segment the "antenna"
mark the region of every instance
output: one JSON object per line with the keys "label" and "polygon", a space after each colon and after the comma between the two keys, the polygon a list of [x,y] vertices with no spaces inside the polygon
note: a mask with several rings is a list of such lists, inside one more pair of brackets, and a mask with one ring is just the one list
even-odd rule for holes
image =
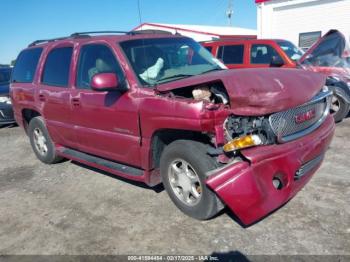
{"label": "antenna", "polygon": [[232,26],[232,21],[233,11],[233,7],[232,0],[229,0],[228,4],[228,8],[226,12],[226,15],[228,19],[228,25],[231,26]]}

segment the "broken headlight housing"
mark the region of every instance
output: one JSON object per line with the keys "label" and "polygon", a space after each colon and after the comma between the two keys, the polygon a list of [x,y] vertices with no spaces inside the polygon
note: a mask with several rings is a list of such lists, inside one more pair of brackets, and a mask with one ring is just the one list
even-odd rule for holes
{"label": "broken headlight housing", "polygon": [[226,152],[232,152],[241,149],[254,146],[262,145],[271,144],[275,142],[275,136],[270,126],[269,122],[268,117],[245,117],[230,115],[224,123],[225,137],[227,142],[222,149]]}

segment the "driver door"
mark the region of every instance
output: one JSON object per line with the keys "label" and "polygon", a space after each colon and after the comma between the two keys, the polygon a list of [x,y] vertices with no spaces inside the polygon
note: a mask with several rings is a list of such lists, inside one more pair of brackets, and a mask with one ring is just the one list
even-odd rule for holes
{"label": "driver door", "polygon": [[128,91],[95,91],[91,89],[90,83],[93,76],[100,73],[114,73],[117,75],[120,85],[126,85],[124,74],[111,48],[105,44],[86,44],[80,47],[76,74],[75,89],[73,90],[71,100],[73,109],[72,114],[79,146],[79,150],[94,155],[100,156],[104,158],[127,164],[138,166],[140,163],[140,157],[137,153],[140,146],[140,135],[138,125],[138,108],[132,93]]}

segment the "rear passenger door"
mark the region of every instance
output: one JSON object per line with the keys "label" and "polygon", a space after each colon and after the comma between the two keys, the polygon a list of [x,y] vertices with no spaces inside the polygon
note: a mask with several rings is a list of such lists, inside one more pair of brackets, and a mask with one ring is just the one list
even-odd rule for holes
{"label": "rear passenger door", "polygon": [[70,92],[71,92],[70,75],[72,64],[72,60],[73,46],[70,44],[61,44],[49,49],[41,71],[41,76],[39,80],[39,88],[37,94],[38,103],[39,103],[46,122],[47,127],[52,138],[56,143],[71,147],[76,147],[76,139],[71,117]]}
{"label": "rear passenger door", "polygon": [[223,45],[218,47],[217,56],[217,58],[222,60],[221,61],[229,68],[244,68],[244,45],[242,44],[238,44],[234,45]]}
{"label": "rear passenger door", "polygon": [[120,85],[127,89],[127,83],[125,79],[124,72],[119,64],[114,52],[109,45],[103,43],[95,44],[85,44],[80,47],[76,71],[75,87],[72,95],[73,107],[72,113],[78,139],[79,143],[79,149],[84,152],[127,164],[138,166],[140,163],[139,149],[140,145],[140,138],[138,120],[138,108],[137,99],[133,98],[133,93],[129,91],[95,91],[91,89],[90,84],[92,77],[99,73],[115,73],[118,77]]}

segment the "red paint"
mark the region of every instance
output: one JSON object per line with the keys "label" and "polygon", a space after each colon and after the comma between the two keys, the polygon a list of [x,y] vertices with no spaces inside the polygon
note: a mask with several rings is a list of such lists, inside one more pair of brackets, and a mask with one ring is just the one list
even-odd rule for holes
{"label": "red paint", "polygon": [[[207,181],[207,185],[215,191],[223,201],[238,217],[245,225],[252,224],[270,213],[285,203],[295,195],[311,178],[320,165],[317,166],[299,180],[294,181],[294,175],[303,163],[307,162],[326,151],[332,139],[335,127],[333,119],[330,115],[323,125],[313,133],[298,140],[285,144],[251,148],[242,153],[250,160],[251,164],[245,162],[241,162],[231,165],[227,165],[224,169],[213,175]],[[275,189],[272,183],[273,176],[284,175],[285,186],[280,190]]]}
{"label": "red paint", "polygon": [[262,39],[252,39],[246,38],[236,39],[238,38],[232,39],[227,39],[223,38],[218,40],[213,41],[203,42],[201,44],[206,47],[212,47],[211,53],[216,57],[218,56],[219,47],[221,46],[244,45],[243,63],[233,64],[225,64],[228,68],[232,69],[247,68],[270,68],[270,63],[264,64],[255,64],[251,63],[250,59],[251,47],[256,44],[261,45],[267,45],[274,49],[282,59],[284,63],[283,68],[296,68],[296,63],[288,57],[288,56],[281,48],[277,43],[276,40]]}
{"label": "red paint", "polygon": [[[157,131],[166,130],[195,131],[205,134],[210,134],[214,139],[214,146],[219,146],[225,143],[223,123],[229,114],[254,116],[272,113],[300,105],[311,99],[323,86],[325,80],[323,75],[292,69],[268,69],[226,70],[213,72],[163,84],[154,89],[141,87],[118,43],[125,40],[143,38],[164,38],[164,35],[141,35],[101,36],[62,40],[41,44],[43,51],[33,83],[11,83],[11,93],[16,119],[20,126],[25,126],[22,109],[33,109],[44,117],[51,137],[57,148],[67,147],[143,169],[143,176],[136,177],[104,167],[104,170],[120,176],[154,185],[160,182],[158,169],[153,166],[152,140]],[[302,163],[325,151],[332,137],[334,126],[332,118],[328,118],[326,122],[313,133],[295,141],[281,145],[274,145],[247,149],[242,152],[249,161],[227,166],[209,178],[207,183],[236,214],[247,224],[260,218],[281,205],[295,194],[310,178],[311,174],[296,183],[289,179]],[[128,90],[121,92],[96,91],[88,89],[77,89],[76,84],[76,69],[81,46],[99,43],[109,47],[120,64],[127,82]],[[72,46],[74,50],[70,70],[69,86],[65,88],[44,85],[40,80],[47,55],[54,48],[60,46]],[[166,95],[170,90],[217,81],[222,82],[230,97],[230,107]],[[100,74],[93,81],[96,89],[117,86],[119,80],[110,74]],[[271,186],[271,177],[278,171],[284,172],[288,176],[290,183],[278,193]],[[100,169],[101,166],[75,159]]]}
{"label": "red paint", "polygon": [[117,75],[113,73],[100,73],[102,74],[98,74],[94,75],[91,81],[91,86],[94,90],[99,91],[106,91],[106,89],[111,90],[116,89],[118,85],[118,82]]}

